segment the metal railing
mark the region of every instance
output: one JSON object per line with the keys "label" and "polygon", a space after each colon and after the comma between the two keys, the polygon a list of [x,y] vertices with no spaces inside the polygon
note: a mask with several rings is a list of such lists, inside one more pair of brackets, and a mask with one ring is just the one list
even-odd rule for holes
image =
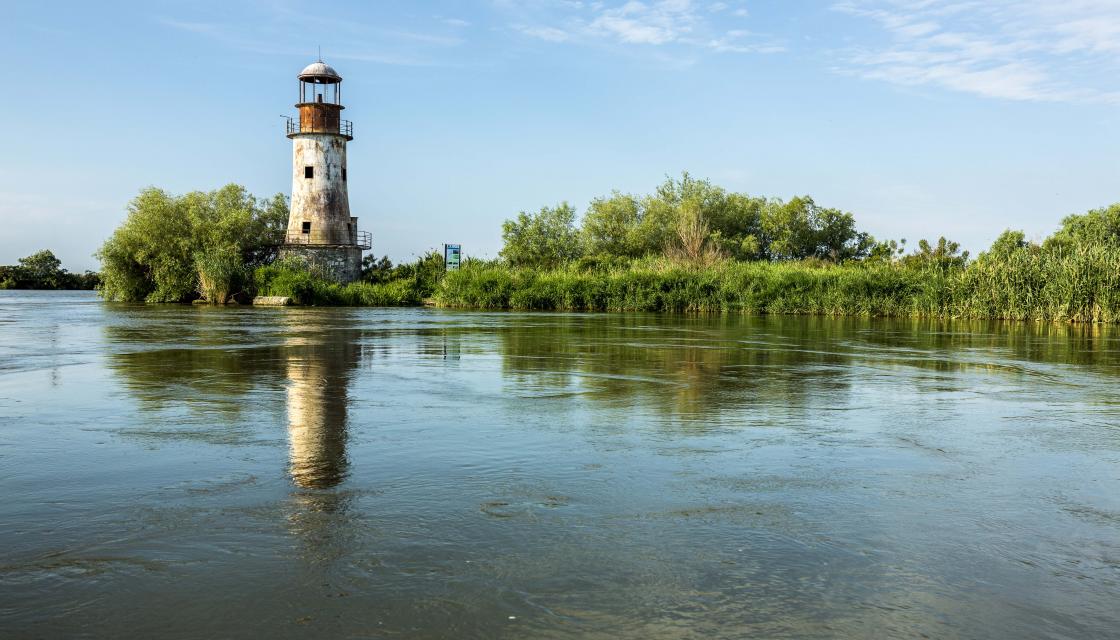
{"label": "metal railing", "polygon": [[338,130],[334,131],[332,126],[329,131],[327,127],[319,125],[326,123],[313,123],[307,130],[302,130],[300,121],[292,117],[287,117],[286,126],[286,135],[290,135],[302,133],[337,133],[353,138],[353,123],[348,120],[340,119],[338,122]]}
{"label": "metal railing", "polygon": [[369,250],[372,246],[372,234],[367,231],[358,231],[354,233],[349,242],[341,243],[331,243],[311,242],[311,234],[301,233],[289,233],[285,235],[283,244],[294,245],[319,246],[355,246],[363,250]]}
{"label": "metal railing", "polygon": [[295,234],[289,233],[285,235],[281,244],[286,244],[290,245],[294,244],[311,245],[311,238],[310,234]]}

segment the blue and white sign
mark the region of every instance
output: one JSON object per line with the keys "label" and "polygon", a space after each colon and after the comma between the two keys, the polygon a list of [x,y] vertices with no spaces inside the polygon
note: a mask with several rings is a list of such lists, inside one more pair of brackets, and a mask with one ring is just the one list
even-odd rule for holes
{"label": "blue and white sign", "polygon": [[458,270],[460,266],[461,258],[461,245],[457,244],[444,244],[444,252],[445,266],[447,271]]}

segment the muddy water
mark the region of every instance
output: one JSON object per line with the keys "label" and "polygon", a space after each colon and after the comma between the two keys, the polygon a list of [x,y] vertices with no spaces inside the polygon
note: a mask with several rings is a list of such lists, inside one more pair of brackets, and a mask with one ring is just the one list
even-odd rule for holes
{"label": "muddy water", "polygon": [[496,314],[409,309],[213,309],[104,305],[87,293],[0,293],[0,637],[186,637],[899,638],[1103,638],[1120,633],[1120,331],[1066,327],[786,317]]}

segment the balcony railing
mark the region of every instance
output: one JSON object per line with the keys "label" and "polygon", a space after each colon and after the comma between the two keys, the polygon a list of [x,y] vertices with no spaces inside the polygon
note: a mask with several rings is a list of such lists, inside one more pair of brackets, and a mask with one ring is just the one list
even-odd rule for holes
{"label": "balcony railing", "polygon": [[350,242],[340,243],[331,243],[311,242],[311,234],[297,233],[290,233],[286,234],[283,244],[295,245],[318,246],[355,246],[363,250],[369,250],[372,246],[372,233],[365,231],[358,231],[350,238]]}
{"label": "balcony railing", "polygon": [[338,133],[348,137],[353,138],[353,123],[348,120],[340,119],[338,122],[338,131],[333,130],[333,127],[324,126],[328,123],[313,123],[310,127],[305,130],[301,130],[301,124],[299,120],[291,117],[287,117],[286,126],[286,135],[290,135],[302,133]]}

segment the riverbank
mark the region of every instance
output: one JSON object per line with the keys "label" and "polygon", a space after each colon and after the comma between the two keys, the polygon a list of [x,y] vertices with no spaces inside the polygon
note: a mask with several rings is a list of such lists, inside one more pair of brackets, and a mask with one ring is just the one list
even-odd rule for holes
{"label": "riverbank", "polygon": [[570,268],[547,271],[488,266],[448,274],[436,292],[437,303],[447,307],[534,310],[720,312],[888,317],[923,317],[1085,322],[1120,322],[1120,252],[1096,248],[1073,251],[1061,257],[1047,254],[1024,254],[1009,260],[979,260],[966,267],[945,269],[934,266],[914,268],[891,264],[860,264],[842,265],[796,262],[725,262],[706,268],[693,268],[663,260],[640,261],[624,269],[595,272]]}
{"label": "riverbank", "polygon": [[853,214],[819,206],[809,196],[783,200],[730,192],[684,173],[680,179],[667,179],[654,193],[639,197],[618,193],[593,200],[581,217],[568,203],[519,214],[503,224],[499,260],[464,260],[461,269],[446,274],[442,255],[434,250],[409,263],[395,265],[386,257],[365,256],[360,282],[342,285],[309,271],[305,263],[280,257],[276,240],[289,214],[284,196],[259,200],[235,184],[213,192],[175,196],[154,188],[144,190],[129,206],[129,216],[98,253],[103,268],[99,294],[116,301],[246,303],[258,296],[288,298],[292,304],[326,306],[438,306],[464,309],[748,313],[1112,323],[1120,322],[1120,204],[1064,217],[1055,233],[1036,243],[1021,231],[1007,230],[975,258],[944,236],[908,250],[905,239],[878,241],[857,228]]}
{"label": "riverbank", "polygon": [[511,267],[503,263],[475,261],[438,279],[413,276],[376,283],[361,282],[344,285],[331,283],[304,272],[273,268],[258,277],[261,295],[288,296],[298,305],[417,306],[430,299],[437,306],[460,309],[655,312],[717,312],[875,317],[916,317],[1112,323],[1120,321],[1120,250],[1088,246],[1064,252],[1017,251],[1005,256],[986,256],[959,268],[933,264],[917,267],[888,262],[833,264],[816,261],[788,262],[720,262],[705,267],[660,258],[642,259],[609,268],[588,268],[573,264],[550,270]]}

